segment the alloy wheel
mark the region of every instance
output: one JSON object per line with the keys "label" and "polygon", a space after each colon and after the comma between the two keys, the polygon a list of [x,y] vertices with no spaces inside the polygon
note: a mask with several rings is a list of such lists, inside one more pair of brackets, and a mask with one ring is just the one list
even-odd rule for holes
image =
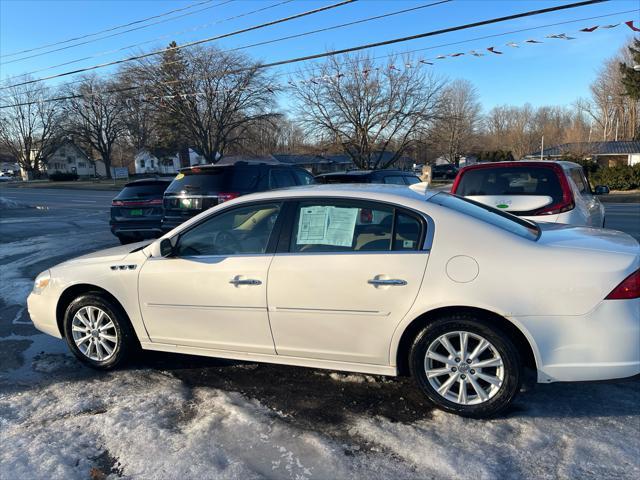
{"label": "alloy wheel", "polygon": [[115,324],[106,312],[100,308],[95,306],[86,306],[79,309],[75,314],[72,321],[72,331],[73,339],[78,349],[83,355],[92,360],[100,362],[108,360],[115,354],[118,344],[118,333]]}
{"label": "alloy wheel", "polygon": [[477,405],[488,401],[497,394],[505,380],[505,370],[503,361],[496,347],[483,337],[475,333],[464,331],[452,331],[444,334],[435,339],[428,347],[424,361],[424,367],[427,378],[432,388],[446,400],[462,405]]}

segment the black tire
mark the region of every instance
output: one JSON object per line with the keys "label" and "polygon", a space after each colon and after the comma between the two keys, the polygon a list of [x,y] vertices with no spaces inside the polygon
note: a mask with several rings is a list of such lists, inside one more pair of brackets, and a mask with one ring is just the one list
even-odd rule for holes
{"label": "black tire", "polygon": [[[79,360],[90,367],[101,370],[109,370],[121,365],[135,353],[139,350],[139,343],[134,331],[126,314],[121,307],[98,292],[91,292],[78,297],[70,303],[65,312],[63,323],[65,338],[70,349]],[[112,354],[104,360],[92,359],[80,350],[73,337],[72,325],[75,314],[86,307],[96,307],[104,312],[112,322],[114,327],[108,331],[112,334],[115,330],[117,340]]]}
{"label": "black tire", "polygon": [[[448,412],[471,418],[484,418],[493,416],[507,408],[520,389],[522,376],[522,364],[517,350],[509,338],[498,328],[470,315],[461,314],[459,315],[448,315],[428,324],[416,337],[409,352],[409,363],[411,374],[422,391],[437,407]],[[482,403],[467,405],[449,400],[439,393],[430,382],[425,371],[425,361],[427,352],[431,344],[445,334],[458,331],[468,332],[486,339],[497,352],[502,360],[503,378],[501,385]],[[479,382],[475,370],[466,370],[472,368],[474,364],[464,365],[465,360],[461,358],[463,367],[458,367],[458,373],[462,378],[462,368],[465,368],[466,375],[463,381],[470,382],[470,372],[474,372],[474,381],[490,386],[483,380]],[[456,382],[456,391],[460,393],[460,388],[465,388],[465,392],[471,391],[473,395],[477,395],[475,388],[471,385],[463,387]],[[450,374],[446,372],[441,378]],[[441,364],[448,369],[449,365]]]}

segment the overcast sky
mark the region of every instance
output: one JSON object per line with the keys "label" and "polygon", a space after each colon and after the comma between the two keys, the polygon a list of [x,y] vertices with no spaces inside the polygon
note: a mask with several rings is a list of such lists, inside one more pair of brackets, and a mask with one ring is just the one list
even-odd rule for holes
{"label": "overcast sky", "polygon": [[[578,97],[588,95],[588,88],[602,62],[616,53],[634,34],[624,23],[613,29],[598,29],[591,33],[578,32],[581,28],[633,20],[639,25],[639,0],[613,0],[606,3],[578,8],[451,33],[370,50],[376,56],[421,49],[414,54],[416,60],[466,51],[464,56],[436,61],[433,69],[447,78],[465,78],[477,85],[485,110],[497,104],[569,105]],[[259,13],[232,20],[222,21],[230,17],[282,2],[282,0],[234,0],[222,5],[225,0],[217,0],[147,22],[163,22],[149,27],[101,39],[97,35],[80,41],[93,40],[87,44],[15,62],[13,60],[74,44],[68,43],[18,55],[12,53],[84,35],[198,3],[204,0],[180,1],[154,0],[56,1],[0,0],[0,70],[1,79],[88,57],[92,58],[32,74],[39,77],[115,60],[143,50],[162,48],[172,39],[182,43],[244,28],[338,1],[317,1],[295,0]],[[451,2],[387,18],[265,46],[249,48],[244,51],[264,61],[273,61],[415,34],[534,9],[569,3],[565,1],[455,0]],[[223,48],[232,48],[418,6],[436,1],[360,0],[352,4],[297,20],[225,39],[218,44]],[[576,40],[546,39],[546,35],[561,33],[574,36]],[[537,29],[485,39],[477,38],[533,27]],[[472,57],[468,52],[475,49],[486,54],[481,57]],[[498,55],[485,51],[491,45],[504,54]],[[112,53],[101,54],[130,45],[137,47]],[[542,44],[522,44],[527,39],[538,39]],[[583,19],[563,25],[544,25]],[[506,46],[508,42],[516,42],[520,48]],[[281,67],[276,71],[283,72],[296,67]],[[123,27],[102,35],[123,32]],[[147,25],[139,22],[128,29]],[[114,70],[96,70],[105,74]],[[610,15],[603,18],[587,18]]]}

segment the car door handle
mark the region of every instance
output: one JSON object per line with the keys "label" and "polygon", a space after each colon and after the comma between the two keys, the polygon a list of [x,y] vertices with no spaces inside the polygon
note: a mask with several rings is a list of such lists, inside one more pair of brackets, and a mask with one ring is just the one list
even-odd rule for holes
{"label": "car door handle", "polygon": [[369,279],[367,283],[376,286],[402,286],[407,285],[407,281],[400,279],[381,279],[375,278],[373,279]]}
{"label": "car door handle", "polygon": [[259,280],[255,279],[243,279],[236,277],[229,281],[229,283],[234,285],[235,286],[246,285],[250,285],[255,286],[260,285],[263,283]]}

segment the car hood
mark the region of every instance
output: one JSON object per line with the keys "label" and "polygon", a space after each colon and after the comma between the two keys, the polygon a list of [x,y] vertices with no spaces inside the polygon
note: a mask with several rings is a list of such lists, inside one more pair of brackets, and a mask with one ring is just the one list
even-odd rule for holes
{"label": "car hood", "polygon": [[149,240],[144,241],[123,245],[101,250],[77,257],[62,263],[58,266],[66,266],[83,263],[110,262],[122,260],[131,253],[140,250],[149,244]]}
{"label": "car hood", "polygon": [[541,229],[541,235],[538,243],[554,247],[559,247],[607,252],[628,254],[636,256],[640,255],[640,245],[634,238],[627,234],[619,231],[604,229],[548,223],[538,223]]}

